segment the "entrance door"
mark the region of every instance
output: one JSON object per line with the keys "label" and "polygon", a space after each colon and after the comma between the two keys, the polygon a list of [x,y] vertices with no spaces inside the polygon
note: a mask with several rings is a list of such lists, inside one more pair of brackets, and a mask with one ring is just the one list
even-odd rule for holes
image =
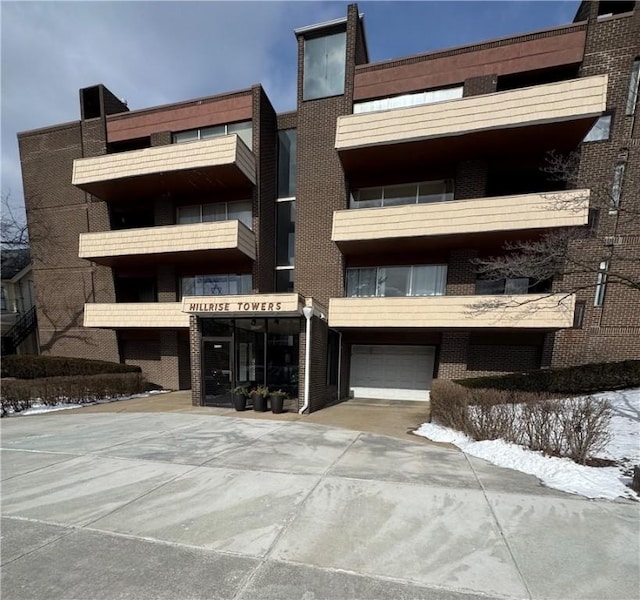
{"label": "entrance door", "polygon": [[204,404],[209,405],[231,405],[231,387],[233,382],[232,373],[232,338],[204,338],[202,355],[203,361],[203,372]]}

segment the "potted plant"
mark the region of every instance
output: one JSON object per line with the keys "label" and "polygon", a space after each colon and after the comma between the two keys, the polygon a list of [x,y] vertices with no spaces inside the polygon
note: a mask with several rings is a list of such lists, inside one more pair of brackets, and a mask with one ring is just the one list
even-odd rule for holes
{"label": "potted plant", "polygon": [[270,393],[269,397],[271,405],[272,412],[275,414],[279,414],[283,412],[284,399],[287,397],[287,393],[279,389]]}
{"label": "potted plant", "polygon": [[242,411],[246,410],[246,406],[249,395],[249,391],[247,387],[243,386],[238,386],[232,390],[232,398],[234,407],[236,411]]}
{"label": "potted plant", "polygon": [[261,412],[266,412],[267,408],[267,399],[269,395],[269,389],[265,386],[258,386],[251,390],[250,394],[253,401],[253,407],[254,411]]}

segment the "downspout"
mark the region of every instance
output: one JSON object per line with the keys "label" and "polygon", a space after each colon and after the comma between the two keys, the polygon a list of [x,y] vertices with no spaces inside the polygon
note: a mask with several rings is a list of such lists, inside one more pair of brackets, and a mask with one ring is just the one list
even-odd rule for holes
{"label": "downspout", "polygon": [[311,335],[311,318],[313,317],[314,311],[313,306],[305,306],[303,309],[303,313],[306,319],[305,342],[305,370],[304,393],[304,405],[299,409],[299,414],[303,414],[309,407],[309,394],[310,372],[310,357]]}

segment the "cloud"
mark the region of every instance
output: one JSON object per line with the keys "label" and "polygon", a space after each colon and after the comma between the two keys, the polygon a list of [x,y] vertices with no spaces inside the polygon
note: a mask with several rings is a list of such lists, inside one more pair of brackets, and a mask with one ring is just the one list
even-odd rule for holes
{"label": "cloud", "polygon": [[[16,132],[79,119],[78,89],[103,82],[116,96],[126,99],[131,110],[244,88],[261,82],[277,111],[295,109],[297,54],[294,28],[346,16],[347,2],[2,2],[1,44],[2,134],[2,194],[11,191],[14,202],[22,202],[22,189]],[[484,38],[559,24],[571,19],[578,2],[486,2],[363,2],[358,6],[365,15],[372,61],[407,55]]]}
{"label": "cloud", "polygon": [[10,191],[14,201],[21,199],[22,190],[16,132],[79,119],[78,89],[103,82],[116,96],[126,99],[131,110],[244,88],[262,82],[277,111],[295,109],[297,48],[293,29],[302,25],[332,19],[346,14],[346,3],[215,2],[4,2],[2,8],[2,193]]}

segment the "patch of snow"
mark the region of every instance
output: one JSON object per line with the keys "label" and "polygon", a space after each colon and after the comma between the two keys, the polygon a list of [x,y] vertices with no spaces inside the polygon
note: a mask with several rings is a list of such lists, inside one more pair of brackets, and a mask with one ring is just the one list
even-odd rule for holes
{"label": "patch of snow", "polygon": [[540,452],[535,452],[518,445],[499,440],[475,441],[459,431],[447,428],[434,423],[425,423],[412,433],[437,442],[451,443],[467,454],[486,460],[498,466],[512,469],[536,476],[548,487],[592,498],[614,499],[620,497],[638,499],[638,495],[625,485],[629,480],[625,473],[633,466],[640,464],[640,389],[598,393],[594,397],[608,399],[613,410],[610,425],[611,441],[599,457],[616,461],[618,465],[614,467],[591,467],[578,464],[567,458],[548,457]]}
{"label": "patch of snow", "polygon": [[93,402],[79,403],[71,401],[67,402],[60,402],[55,405],[46,405],[36,400],[32,403],[31,407],[22,411],[15,413],[12,409],[8,408],[6,416],[28,416],[64,410],[74,409],[82,407],[121,401],[139,398],[149,397],[154,395],[168,393],[170,390],[151,390],[151,391],[124,396],[103,398]]}

